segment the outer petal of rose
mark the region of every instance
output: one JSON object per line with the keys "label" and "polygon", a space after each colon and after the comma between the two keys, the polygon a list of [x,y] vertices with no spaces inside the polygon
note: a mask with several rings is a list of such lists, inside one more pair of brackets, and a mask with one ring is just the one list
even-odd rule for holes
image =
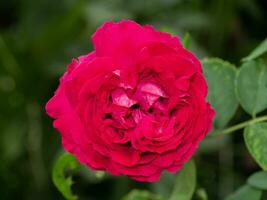
{"label": "outer petal of rose", "polygon": [[182,166],[183,165],[178,165],[180,164],[176,165],[175,164],[170,167],[165,170],[167,170],[172,173],[174,173],[180,170]]}
{"label": "outer petal of rose", "polygon": [[82,62],[88,62],[92,60],[96,57],[96,55],[95,51],[93,51],[85,55],[79,56],[78,61],[79,59],[80,64]]}
{"label": "outer petal of rose", "polygon": [[216,113],[214,109],[213,109],[209,103],[207,103],[207,109],[208,115],[207,130],[207,134],[212,128],[212,124],[214,123],[212,123]]}
{"label": "outer petal of rose", "polygon": [[154,182],[159,180],[163,169],[159,169],[157,172],[151,175],[147,176],[141,176],[143,175],[139,176],[130,176],[130,178],[132,178],[134,180],[144,182]]}
{"label": "outer petal of rose", "polygon": [[186,144],[184,144],[179,147],[176,149],[172,151],[160,154],[153,162],[153,164],[158,165],[156,166],[167,168],[171,166],[174,160],[178,160],[180,161],[183,155],[187,153],[193,145],[190,143]]}
{"label": "outer petal of rose", "polygon": [[129,167],[136,165],[140,159],[140,155],[136,150],[131,147],[127,147],[120,145],[115,144],[111,147],[114,149],[110,149],[110,156],[112,160],[122,165]]}
{"label": "outer petal of rose", "polygon": [[[61,131],[62,136],[68,137],[69,139],[76,138],[76,136],[71,134],[78,132],[76,133],[80,135],[78,136],[82,136],[84,132],[83,126],[76,115],[71,107],[65,94],[65,86],[64,81],[61,81],[61,82],[54,96],[50,99],[46,105],[46,111],[48,115],[55,119],[54,124],[55,128],[62,129],[62,133]],[[75,142],[76,144],[80,142],[80,138],[77,138],[79,140]],[[68,124],[68,122],[72,122],[69,125],[71,127],[66,127]]]}
{"label": "outer petal of rose", "polygon": [[95,51],[92,52],[85,55],[80,56],[78,59],[73,59],[71,63],[71,64],[68,65],[67,72],[70,73],[78,67],[79,67],[79,64],[83,62],[89,62],[95,58]]}
{"label": "outer petal of rose", "polygon": [[121,64],[130,64],[134,62],[134,59],[139,51],[141,49],[147,44],[155,41],[159,42],[159,41],[175,47],[181,47],[180,41],[177,37],[173,37],[169,34],[157,31],[150,26],[143,27],[133,21],[125,20],[117,23],[111,22],[107,22],[96,31],[92,38],[96,52],[96,56],[110,56],[120,61]]}
{"label": "outer petal of rose", "polygon": [[[49,101],[46,105],[46,110],[49,115],[55,119],[54,123],[54,127],[61,133],[63,139],[62,140],[65,149],[71,153],[75,154],[79,158],[82,163],[88,163],[86,154],[81,153],[85,151],[82,149],[90,144],[90,142],[86,136],[86,133],[82,124],[79,119],[79,118],[70,105],[67,98],[65,94],[65,88],[64,81],[62,80],[59,87],[54,95]],[[98,165],[94,165],[95,168],[103,168],[102,164],[100,161]]]}
{"label": "outer petal of rose", "polygon": [[[94,169],[101,170],[105,170],[109,164],[110,160],[108,157],[102,155],[97,151],[95,151],[92,145],[86,145],[85,147],[84,145],[82,151],[79,153],[82,154],[86,156],[87,160],[87,162],[85,164]],[[119,173],[114,171],[114,173],[120,174]]]}
{"label": "outer petal of rose", "polygon": [[105,170],[105,167],[107,164],[108,163],[106,158],[100,155],[95,151],[94,151],[90,145],[87,145],[87,146],[85,150],[79,147],[81,145],[76,145],[73,141],[69,141],[66,137],[62,137],[62,144],[65,150],[73,154],[77,157],[80,162],[95,170]]}
{"label": "outer petal of rose", "polygon": [[182,48],[177,50],[178,55],[187,59],[191,61],[195,65],[197,70],[202,73],[202,69],[201,64],[199,60],[194,54],[186,49]]}
{"label": "outer petal of rose", "polygon": [[194,114],[194,115],[191,116],[191,120],[189,124],[186,125],[186,130],[183,131],[187,133],[179,140],[183,142],[181,144],[189,142],[198,143],[208,132],[209,131],[212,124],[212,120],[214,115],[214,111],[210,109],[210,107],[207,103],[206,105],[206,111],[201,113],[200,111],[196,110]]}
{"label": "outer petal of rose", "polygon": [[141,50],[140,55],[142,55],[142,57],[137,58],[141,61],[147,57],[148,55],[151,56],[161,56],[172,53],[176,53],[178,49],[182,49],[183,48],[179,48],[168,45],[167,44],[160,41],[155,41],[157,42],[153,42],[146,44],[146,46],[142,49]]}
{"label": "outer petal of rose", "polygon": [[195,74],[194,75],[191,80],[191,87],[193,87],[193,89],[199,90],[202,94],[204,99],[207,96],[208,90],[207,82],[206,81],[203,74],[199,73],[197,73]]}
{"label": "outer petal of rose", "polygon": [[159,169],[159,167],[155,165],[150,164],[144,165],[138,165],[131,167],[126,167],[115,162],[111,161],[107,166],[107,170],[109,171],[111,170],[112,172],[112,168],[115,168],[115,170],[119,171],[121,174],[133,176],[148,176],[152,175],[158,171]]}
{"label": "outer petal of rose", "polygon": [[156,157],[157,155],[156,154],[145,152],[147,153],[143,153],[141,156],[141,158],[138,163],[140,165],[151,163]]}

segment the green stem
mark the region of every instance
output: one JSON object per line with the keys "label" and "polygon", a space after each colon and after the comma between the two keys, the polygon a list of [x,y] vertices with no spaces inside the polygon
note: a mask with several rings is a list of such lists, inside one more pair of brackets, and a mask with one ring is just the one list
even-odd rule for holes
{"label": "green stem", "polygon": [[218,132],[216,131],[213,136],[216,136],[229,134],[238,130],[245,128],[246,126],[254,124],[259,122],[266,121],[267,121],[267,115],[266,115],[264,116],[263,116],[249,120],[235,125]]}

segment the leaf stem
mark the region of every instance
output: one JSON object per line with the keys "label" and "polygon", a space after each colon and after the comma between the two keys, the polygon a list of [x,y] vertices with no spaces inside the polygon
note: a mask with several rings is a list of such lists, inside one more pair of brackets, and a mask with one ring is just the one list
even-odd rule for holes
{"label": "leaf stem", "polygon": [[259,117],[252,119],[248,120],[230,127],[225,129],[221,131],[217,131],[211,136],[216,136],[225,135],[229,134],[241,129],[245,128],[246,126],[254,124],[259,122],[266,121],[267,121],[267,115]]}

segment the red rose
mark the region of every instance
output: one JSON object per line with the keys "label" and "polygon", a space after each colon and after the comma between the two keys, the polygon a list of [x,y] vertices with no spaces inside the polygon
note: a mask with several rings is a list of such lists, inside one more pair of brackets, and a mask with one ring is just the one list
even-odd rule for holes
{"label": "red rose", "polygon": [[156,30],[151,26],[142,26],[132,21],[122,21],[118,23],[107,22],[96,31],[92,38],[95,50],[87,55],[74,59],[63,76],[61,77],[59,86],[53,98],[46,104],[46,112],[55,119],[54,127],[58,129],[62,136],[62,142],[65,149],[76,156],[81,162],[96,170],[105,170],[114,175],[126,175],[138,181],[155,181],[159,179],[162,171],[177,172],[181,167],[194,153],[199,143],[211,128],[214,112],[205,99],[207,95],[207,85],[203,75],[200,62],[193,54],[183,48],[178,38]]}

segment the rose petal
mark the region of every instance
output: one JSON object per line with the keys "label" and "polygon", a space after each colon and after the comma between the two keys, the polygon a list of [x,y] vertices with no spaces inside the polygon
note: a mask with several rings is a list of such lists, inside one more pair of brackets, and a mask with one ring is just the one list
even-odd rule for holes
{"label": "rose petal", "polygon": [[160,41],[163,43],[176,47],[181,47],[181,43],[177,37],[173,37],[169,34],[160,32],[155,30],[152,26],[143,27],[136,23],[130,20],[124,20],[117,23],[111,22],[107,22],[96,31],[92,38],[96,52],[96,56],[109,56],[116,60],[123,65],[134,63],[134,59],[144,45],[156,41]]}
{"label": "rose petal", "polygon": [[121,106],[126,107],[128,108],[137,103],[137,101],[130,99],[124,91],[125,90],[119,89],[118,89],[112,92],[112,100],[115,105],[117,105]]}

